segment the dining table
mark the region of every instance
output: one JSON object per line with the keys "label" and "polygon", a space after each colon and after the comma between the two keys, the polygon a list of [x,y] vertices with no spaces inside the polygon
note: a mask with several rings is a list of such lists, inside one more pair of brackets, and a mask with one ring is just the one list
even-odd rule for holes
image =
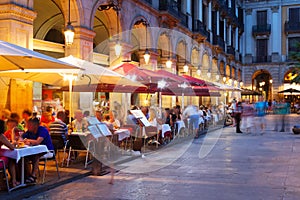
{"label": "dining table", "polygon": [[0,149],[0,155],[3,156],[10,158],[15,159],[17,164],[21,159],[21,180],[20,184],[15,187],[9,189],[9,191],[22,187],[27,186],[24,179],[24,168],[25,162],[24,164],[24,159],[26,156],[37,155],[41,155],[41,156],[49,152],[46,145],[41,145],[31,146],[25,145],[22,147],[17,147],[13,150],[11,150],[7,147],[4,145],[2,145]]}
{"label": "dining table", "polygon": [[116,130],[115,129],[114,134],[117,134],[118,136],[118,141],[121,141],[125,139],[126,138],[130,137],[130,131],[127,129],[121,128]]}

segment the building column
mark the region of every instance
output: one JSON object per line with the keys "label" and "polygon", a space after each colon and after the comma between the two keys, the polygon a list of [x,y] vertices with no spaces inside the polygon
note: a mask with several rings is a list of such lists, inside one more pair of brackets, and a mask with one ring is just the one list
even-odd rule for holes
{"label": "building column", "polygon": [[228,0],[228,8],[231,8],[232,7],[232,3],[231,0]]}
{"label": "building column", "polygon": [[198,7],[198,13],[197,11],[198,15],[198,19],[202,22],[203,22],[203,9],[202,11],[203,7],[203,3],[202,0],[199,0],[198,3],[199,4]]}
{"label": "building column", "polygon": [[228,20],[224,19],[224,38],[225,50],[227,47],[227,28],[226,24],[227,22],[226,21]]}
{"label": "building column", "polygon": [[235,44],[234,49],[235,47],[236,51],[239,51],[239,45],[238,47],[239,41],[238,43],[239,38],[239,34],[238,27],[236,27],[235,32]]}
{"label": "building column", "polygon": [[218,9],[217,12],[217,28],[216,32],[219,37],[220,34],[220,14]]}
{"label": "building column", "polygon": [[281,34],[280,28],[281,24],[281,20],[279,16],[279,7],[277,6],[273,6],[272,8],[271,6],[272,14],[272,50],[272,62],[279,62],[281,61],[280,56],[280,47],[281,43],[277,41],[281,41],[280,32]]}
{"label": "building column", "polygon": [[233,46],[232,43],[232,27],[233,26],[229,25],[228,32],[228,44],[229,46]]}
{"label": "building column", "polygon": [[[37,13],[33,11],[33,5],[32,1],[24,1],[18,1],[18,5],[14,4],[6,4],[0,5],[0,40],[6,41],[33,50],[33,22],[37,15]],[[7,108],[14,112],[16,112],[21,115],[22,111],[26,108],[31,109],[33,108],[33,101],[34,91],[32,82],[17,80],[11,80],[7,78],[2,77],[2,81],[0,83],[0,90],[1,94],[0,103],[0,109]],[[39,94],[37,100],[41,99],[41,87],[37,89]],[[23,99],[20,101],[20,97]]]}
{"label": "building column", "polygon": [[246,9],[246,18],[247,26],[245,26],[245,36],[244,34],[245,40],[245,44],[244,48],[245,56],[245,63],[252,63],[252,42],[253,44],[252,35],[252,24],[253,26],[252,17],[252,9]]}
{"label": "building column", "polygon": [[[211,33],[212,31],[212,2],[209,2],[208,7],[208,21],[207,26],[209,27],[207,27],[209,32]],[[212,41],[213,37],[212,33],[211,35],[210,33],[210,41]]]}
{"label": "building column", "polygon": [[73,44],[69,47],[66,47],[65,54],[65,56],[73,55],[75,57],[86,60],[91,61],[92,61],[93,51],[93,40],[95,36],[95,32],[90,30],[86,28],[80,27],[75,27],[75,31],[74,40]]}

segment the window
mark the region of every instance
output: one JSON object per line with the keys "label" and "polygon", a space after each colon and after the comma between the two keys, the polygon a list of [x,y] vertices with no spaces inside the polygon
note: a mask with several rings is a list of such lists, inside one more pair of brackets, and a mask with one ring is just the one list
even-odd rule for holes
{"label": "window", "polygon": [[267,62],[268,50],[268,40],[266,39],[258,39],[256,42],[256,50],[257,62]]}
{"label": "window", "polygon": [[294,52],[299,52],[300,50],[300,37],[290,37],[292,38],[288,38],[288,53],[289,59],[293,59],[290,57],[293,53]]}
{"label": "window", "polygon": [[289,21],[292,22],[299,22],[300,20],[300,8],[290,8],[289,11]]}
{"label": "window", "polygon": [[267,23],[267,11],[257,11],[257,25],[266,25]]}

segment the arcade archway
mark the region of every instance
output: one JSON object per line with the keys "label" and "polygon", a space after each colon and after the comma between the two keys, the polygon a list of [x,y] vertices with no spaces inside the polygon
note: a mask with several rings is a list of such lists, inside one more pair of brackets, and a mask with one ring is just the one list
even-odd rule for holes
{"label": "arcade archway", "polygon": [[252,89],[255,91],[261,92],[264,97],[265,100],[272,100],[273,96],[272,95],[272,85],[273,81],[271,76],[269,72],[265,70],[260,70],[256,72],[255,72],[252,79]]}

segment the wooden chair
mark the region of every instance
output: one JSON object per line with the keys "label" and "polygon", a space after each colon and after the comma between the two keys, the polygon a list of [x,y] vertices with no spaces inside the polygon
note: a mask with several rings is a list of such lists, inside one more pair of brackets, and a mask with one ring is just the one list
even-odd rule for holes
{"label": "wooden chair", "polygon": [[148,138],[152,138],[156,136],[156,147],[158,147],[159,143],[158,144],[159,136],[157,127],[153,126],[150,126],[146,127],[145,125],[144,129],[145,127],[145,132],[144,145],[144,149],[145,147],[146,139]]}
{"label": "wooden chair", "polygon": [[9,193],[10,191],[8,176],[4,160],[0,159],[0,172],[2,172],[4,176],[3,179],[4,177],[3,181],[5,179],[7,190]]}

